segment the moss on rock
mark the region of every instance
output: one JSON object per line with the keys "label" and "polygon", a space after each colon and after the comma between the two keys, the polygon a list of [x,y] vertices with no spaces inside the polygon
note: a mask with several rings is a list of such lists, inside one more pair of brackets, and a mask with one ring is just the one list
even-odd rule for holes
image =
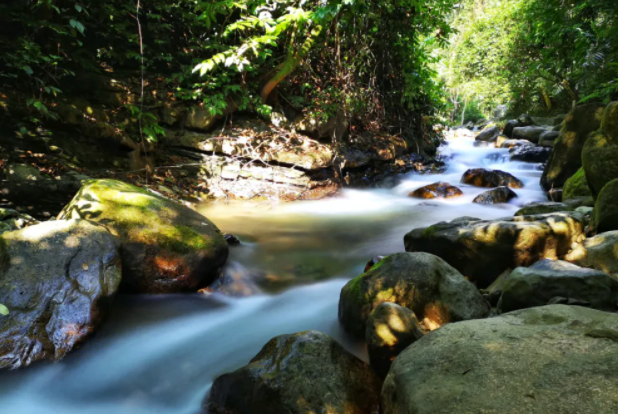
{"label": "moss on rock", "polygon": [[130,291],[153,293],[159,293],[197,290],[213,281],[226,260],[228,252],[227,243],[218,228],[206,218],[185,206],[135,186],[116,180],[89,180],[71,202],[61,213],[59,218],[82,218],[103,224],[123,241],[122,257],[124,274],[123,287]]}
{"label": "moss on rock", "polygon": [[584,168],[580,168],[572,177],[567,180],[564,186],[563,191],[563,200],[566,201],[572,199],[583,197],[588,197],[592,195],[592,193],[588,185]]}
{"label": "moss on rock", "polygon": [[593,214],[593,222],[595,229],[599,232],[605,232],[614,230],[618,230],[618,179],[616,179],[604,186],[597,199]]}

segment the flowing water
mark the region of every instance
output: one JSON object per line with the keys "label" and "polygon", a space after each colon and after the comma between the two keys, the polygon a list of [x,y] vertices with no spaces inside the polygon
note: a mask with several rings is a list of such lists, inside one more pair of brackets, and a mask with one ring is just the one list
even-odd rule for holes
{"label": "flowing water", "polygon": [[[472,216],[486,219],[510,216],[523,204],[546,199],[538,183],[541,173],[538,165],[508,161],[508,149],[474,148],[470,139],[456,139],[442,150],[449,166],[443,175],[405,175],[398,186],[388,190],[347,190],[341,196],[325,200],[278,205],[221,204],[205,207],[201,210],[224,231],[239,236],[244,244],[231,249],[228,272],[241,275],[256,294],[248,297],[229,297],[217,293],[208,295],[120,296],[108,321],[99,333],[82,348],[59,363],[39,365],[31,369],[0,373],[0,414],[198,414],[204,397],[216,376],[244,365],[274,336],[312,329],[331,335],[359,357],[364,358],[362,347],[347,340],[336,321],[339,292],[347,280],[361,273],[370,257],[404,251],[403,236],[412,229],[463,216]],[[458,184],[465,169],[478,167],[493,168],[510,172],[525,182],[525,188],[517,191],[519,197],[509,204],[489,207],[472,204],[472,198],[486,190]],[[440,201],[415,200],[406,196],[414,189],[438,181],[445,181],[461,187],[464,197]]]}

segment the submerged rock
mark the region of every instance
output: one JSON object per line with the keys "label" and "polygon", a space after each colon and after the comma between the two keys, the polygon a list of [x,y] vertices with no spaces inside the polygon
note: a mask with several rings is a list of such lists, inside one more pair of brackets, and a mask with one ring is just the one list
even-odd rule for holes
{"label": "submerged rock", "polygon": [[524,188],[524,183],[509,173],[498,170],[489,170],[481,168],[476,169],[471,169],[465,172],[460,182],[478,187],[495,187],[506,186],[512,188]]}
{"label": "submerged rock", "polygon": [[488,191],[479,195],[473,201],[474,203],[488,205],[506,203],[515,198],[517,198],[517,194],[508,187],[503,186]]}
{"label": "submerged rock", "polygon": [[547,305],[553,300],[560,298],[569,303],[575,303],[606,311],[616,311],[618,302],[618,280],[603,271],[584,268],[562,261],[542,260],[527,268],[521,267],[514,270],[509,276],[504,286],[500,300],[497,306],[499,312],[503,313],[521,309]]}
{"label": "submerged rock", "polygon": [[214,381],[206,409],[213,414],[297,414],[320,413],[347,414],[377,414],[379,409],[379,396],[381,383],[369,366],[349,353],[340,345],[326,334],[314,331],[309,331],[290,335],[283,335],[275,338],[268,342],[249,364],[234,372],[220,376]]}
{"label": "submerged rock", "polygon": [[339,319],[345,330],[358,339],[364,338],[367,320],[374,309],[382,303],[389,302],[408,308],[430,329],[434,329],[446,323],[470,319],[486,317],[489,311],[489,307],[476,288],[455,269],[438,257],[424,253],[399,253],[386,258],[367,272],[350,281],[341,291],[339,306]]}
{"label": "submerged rock", "polygon": [[589,104],[576,107],[569,113],[565,120],[559,136],[556,140],[551,156],[541,178],[541,186],[546,190],[554,188],[562,187],[568,178],[575,174],[582,165],[582,150],[590,133],[597,130],[601,124],[601,120],[604,104]]}
{"label": "submerged rock", "polygon": [[0,315],[0,368],[20,368],[41,360],[58,360],[79,346],[96,331],[104,319],[121,280],[121,269],[118,240],[104,228],[83,220],[57,221],[43,223],[0,235],[0,301],[10,312],[5,316]]}
{"label": "submerged rock", "polygon": [[604,111],[600,130],[592,134],[585,144],[582,153],[582,160],[590,188],[595,196],[599,194],[605,185],[611,181],[618,178],[618,102],[611,102]]}
{"label": "submerged rock", "polygon": [[414,313],[409,309],[393,303],[386,302],[379,305],[369,316],[366,326],[365,341],[367,345],[371,367],[383,378],[387,375],[393,360],[405,349],[414,342],[422,337],[424,333]]}
{"label": "submerged rock", "polygon": [[576,247],[565,259],[569,261],[581,266],[597,269],[611,274],[618,275],[618,231],[612,231],[603,233],[591,238],[586,239],[583,243]]}
{"label": "submerged rock", "polygon": [[238,246],[242,243],[241,242],[239,238],[231,234],[225,234],[223,235],[226,241],[229,246]]}
{"label": "submerged rock", "polygon": [[560,259],[570,251],[571,245],[583,235],[585,218],[582,214],[575,212],[563,212],[550,214],[514,217],[487,221],[462,219],[444,222],[425,228],[416,229],[407,234],[404,239],[406,251],[413,252],[426,252],[440,256],[481,288],[486,288],[506,269],[522,266],[526,267],[544,258],[553,259]]}
{"label": "submerged rock", "polygon": [[524,216],[546,214],[557,212],[563,212],[572,211],[576,209],[574,207],[564,203],[556,202],[535,202],[526,205],[515,213],[515,216]]}
{"label": "submerged rock", "polygon": [[593,224],[597,232],[605,232],[614,230],[618,230],[618,178],[608,183],[599,194],[595,204],[593,216]]}
{"label": "submerged rock", "polygon": [[135,186],[114,180],[92,180],[85,185],[59,215],[59,219],[82,218],[103,224],[122,240],[123,288],[130,292],[153,293],[167,293],[189,291],[195,291],[208,285],[218,277],[220,268],[224,265],[228,254],[228,246],[219,229],[205,217],[183,205],[154,194]]}
{"label": "submerged rock", "polygon": [[551,153],[551,149],[537,146],[520,146],[513,148],[509,151],[510,153],[510,161],[517,161],[535,163],[545,163],[549,158]]}
{"label": "submerged rock", "polygon": [[553,305],[514,312],[495,318],[450,324],[424,337],[405,350],[393,363],[382,390],[381,405],[383,414],[449,414],[458,413],[553,414],[571,413],[586,414],[612,414],[618,412],[618,399],[616,395],[618,364],[618,315],[574,306]]}
{"label": "submerged rock", "polygon": [[441,198],[449,198],[458,197],[463,195],[463,193],[460,189],[445,182],[439,182],[420,188],[409,194],[410,197],[426,199]]}

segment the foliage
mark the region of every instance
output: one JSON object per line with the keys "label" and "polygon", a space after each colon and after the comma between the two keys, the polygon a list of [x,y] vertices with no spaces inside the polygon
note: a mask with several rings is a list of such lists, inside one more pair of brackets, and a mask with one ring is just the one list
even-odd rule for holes
{"label": "foliage", "polygon": [[1,315],[5,316],[9,314],[9,312],[8,308],[4,305],[0,303],[0,315]]}
{"label": "foliage", "polygon": [[[136,3],[123,0],[73,2],[66,0],[8,0],[0,6],[0,63],[6,88],[39,103],[28,106],[44,119],[54,115],[55,102],[74,92],[74,79],[84,72],[138,73],[142,65],[140,42],[143,46],[143,67],[147,78],[163,82],[162,87],[174,91],[177,99],[200,103],[214,115],[224,115],[232,111],[253,111],[267,116],[274,107],[282,108],[293,116],[301,115],[321,119],[343,116],[361,129],[409,125],[415,118],[410,112],[431,113],[441,104],[443,96],[432,65],[437,58],[431,53],[439,46],[444,47],[451,30],[447,22],[454,0],[390,0],[378,2],[363,0],[156,0],[143,2],[139,15],[142,33],[141,40],[138,32]],[[155,140],[161,131],[152,130],[149,136]]]}
{"label": "foliage", "polygon": [[479,100],[486,116],[499,104],[510,104],[511,113],[534,110],[547,112],[568,110],[574,102],[616,99],[618,90],[616,83],[618,69],[614,63],[618,57],[618,11],[613,0],[583,0],[576,2],[561,0],[466,0],[452,22],[458,31],[451,39],[451,44],[445,51],[449,58],[440,69],[454,101],[460,104],[466,98]]}

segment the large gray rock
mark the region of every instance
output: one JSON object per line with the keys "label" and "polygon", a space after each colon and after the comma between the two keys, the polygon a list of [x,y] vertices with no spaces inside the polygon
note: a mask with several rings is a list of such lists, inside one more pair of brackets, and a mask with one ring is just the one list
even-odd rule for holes
{"label": "large gray rock", "polygon": [[494,142],[500,136],[502,132],[501,128],[497,126],[493,126],[493,127],[486,128],[477,135],[475,139],[476,141],[489,142]]}
{"label": "large gray rock", "polygon": [[554,305],[513,312],[499,317],[447,325],[414,343],[395,360],[383,387],[381,405],[383,414],[490,414],[612,414],[618,412],[618,357],[618,315],[574,306]]}
{"label": "large gray rock", "polygon": [[541,215],[523,216],[487,221],[464,218],[414,230],[407,234],[404,239],[406,251],[428,252],[441,257],[481,288],[486,288],[506,269],[522,266],[526,267],[544,258],[559,259],[568,253],[572,244],[582,236],[584,228],[584,216],[576,211]]}
{"label": "large gray rock", "polygon": [[546,190],[562,187],[568,178],[574,175],[582,165],[582,150],[591,132],[595,131],[600,127],[604,105],[602,104],[589,104],[576,107],[569,113],[565,120],[559,135],[555,142],[551,156],[541,178],[541,186]]}
{"label": "large gray rock", "polygon": [[603,233],[591,238],[586,239],[583,243],[577,246],[565,259],[569,261],[581,266],[597,269],[611,274],[618,275],[618,231],[612,231]]}
{"label": "large gray rock", "polygon": [[51,221],[0,235],[0,302],[9,309],[8,315],[0,317],[0,368],[19,368],[41,360],[59,360],[80,345],[97,330],[104,318],[121,281],[121,269],[118,240],[103,227],[81,220]]}
{"label": "large gray rock", "polygon": [[209,412],[215,414],[304,414],[313,413],[354,414],[377,414],[379,407],[380,382],[369,366],[346,351],[340,345],[327,335],[316,331],[309,331],[290,335],[283,335],[275,338],[268,342],[249,364],[232,373],[222,375],[214,381],[208,403]]}
{"label": "large gray rock", "polygon": [[106,179],[89,181],[59,215],[59,219],[82,218],[103,224],[122,240],[123,289],[130,292],[153,293],[168,293],[190,291],[195,291],[213,282],[219,275],[219,271],[226,261],[228,253],[227,243],[219,229],[205,217],[183,205],[121,181]]}
{"label": "large gray rock", "polygon": [[367,321],[366,328],[365,341],[367,345],[370,363],[372,367],[383,379],[386,376],[393,360],[405,349],[414,342],[422,337],[424,333],[414,313],[409,309],[393,303],[385,302],[377,307],[370,315]]}
{"label": "large gray rock", "polygon": [[424,253],[399,253],[386,258],[365,273],[351,280],[341,291],[339,306],[339,319],[346,331],[360,340],[365,337],[367,319],[376,307],[385,302],[391,302],[410,309],[427,328],[434,329],[446,323],[488,316],[489,307],[477,289],[455,269],[438,257]]}
{"label": "large gray rock", "polygon": [[527,126],[525,127],[518,127],[514,128],[512,138],[515,139],[524,139],[534,143],[539,143],[540,137],[544,132],[548,132],[546,128],[537,126]]}
{"label": "large gray rock", "polygon": [[562,261],[542,260],[527,268],[519,267],[510,274],[502,291],[502,295],[497,307],[499,312],[504,313],[516,310],[546,305],[557,299],[589,306],[596,309],[608,311],[616,311],[618,300],[618,280],[603,271],[584,268]]}

